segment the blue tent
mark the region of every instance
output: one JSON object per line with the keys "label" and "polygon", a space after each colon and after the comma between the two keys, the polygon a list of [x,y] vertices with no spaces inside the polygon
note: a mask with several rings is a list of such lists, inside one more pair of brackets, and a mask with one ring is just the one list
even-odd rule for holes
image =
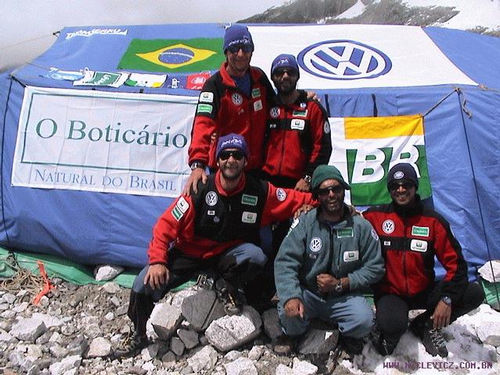
{"label": "blue tent", "polygon": [[[201,65],[197,68],[172,68],[172,64],[182,65],[182,59],[194,59],[197,51],[187,51],[181,40],[194,40],[221,49],[224,26],[216,24],[180,24],[151,26],[73,27],[62,30],[57,40],[49,50],[29,64],[0,76],[1,138],[1,204],[0,245],[10,248],[59,255],[84,264],[108,263],[139,267],[147,263],[146,251],[154,222],[173,199],[168,197],[18,186],[12,184],[13,164],[24,95],[27,87],[170,95],[198,96],[199,92],[190,82],[193,73],[213,73],[224,56],[220,54],[208,65]],[[429,39],[472,83],[455,82],[417,85],[359,85],[341,86],[319,87],[307,87],[317,92],[332,117],[386,116],[424,114],[427,159],[434,207],[449,221],[469,263],[474,267],[482,265],[487,259],[500,259],[500,146],[499,142],[500,94],[500,39],[461,31],[429,27],[421,29]],[[78,72],[86,69],[93,71],[168,74],[162,87],[142,87],[123,85],[116,87],[75,86],[72,80],[59,79],[67,72]],[[173,49],[163,51],[158,70],[137,63],[133,50],[135,43],[149,41],[154,42],[169,40]],[[253,63],[274,57],[262,44],[262,38],[257,37]],[[260,27],[280,29],[281,25],[255,25],[251,30],[259,36]],[[279,53],[289,52],[287,44],[270,46]],[[322,36],[321,25],[316,25],[318,39]],[[257,57],[258,50],[265,51],[267,56]],[[405,56],[420,61],[423,56]],[[420,67],[431,70],[435,67]]]}

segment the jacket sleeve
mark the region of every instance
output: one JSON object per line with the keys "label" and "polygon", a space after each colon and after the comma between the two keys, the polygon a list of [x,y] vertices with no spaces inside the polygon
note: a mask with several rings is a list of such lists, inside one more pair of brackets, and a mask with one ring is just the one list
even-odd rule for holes
{"label": "jacket sleeve", "polygon": [[150,242],[148,252],[149,264],[162,263],[167,264],[168,258],[168,251],[172,244],[178,237],[181,231],[191,231],[194,224],[195,211],[191,197],[181,196],[174,201],[164,212],[157,221],[153,229],[153,236]]}
{"label": "jacket sleeve", "polygon": [[193,123],[191,135],[191,143],[188,150],[188,155],[189,165],[195,161],[201,162],[207,165],[209,161],[209,153],[213,135],[216,133],[217,127],[217,115],[219,108],[219,103],[220,99],[213,79],[209,79],[204,85],[200,93]]}
{"label": "jacket sleeve", "polygon": [[303,263],[306,238],[306,234],[303,216],[293,223],[292,228],[283,241],[275,259],[274,266],[275,281],[278,298],[285,304],[289,300],[293,298],[298,298],[302,299],[302,295],[299,276],[301,267]]}
{"label": "jacket sleeve", "polygon": [[309,130],[312,143],[312,147],[308,162],[305,170],[305,174],[312,175],[312,174],[317,166],[323,164],[328,164],[329,162],[332,150],[330,125],[329,124],[326,110],[318,103],[314,101],[311,105],[311,109],[310,126]]}
{"label": "jacket sleeve", "polygon": [[266,201],[262,216],[261,225],[264,226],[276,221],[282,221],[286,219],[291,218],[296,211],[305,204],[313,205],[315,208],[318,203],[312,198],[312,194],[301,192],[292,189],[278,188],[268,182],[268,189]]}
{"label": "jacket sleeve", "polygon": [[358,225],[360,229],[359,245],[359,249],[361,257],[362,267],[348,275],[349,281],[349,286],[352,291],[365,288],[373,284],[374,284],[382,278],[385,272],[384,260],[381,251],[381,247],[379,238],[372,226],[366,219],[359,218]]}
{"label": "jacket sleeve", "polygon": [[467,265],[463,256],[461,246],[452,233],[448,223],[443,217],[439,216],[439,218],[436,222],[434,230],[435,232],[434,245],[436,256],[446,271],[443,281],[442,292],[442,296],[449,296],[455,304],[461,298],[468,282],[467,271]]}

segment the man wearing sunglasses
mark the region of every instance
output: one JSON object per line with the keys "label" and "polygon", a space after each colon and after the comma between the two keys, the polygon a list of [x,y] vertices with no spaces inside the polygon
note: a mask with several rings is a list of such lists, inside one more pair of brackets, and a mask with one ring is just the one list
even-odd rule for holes
{"label": "man wearing sunglasses", "polygon": [[182,193],[189,195],[191,190],[197,192],[199,179],[206,183],[207,176],[204,170],[207,166],[212,169],[216,168],[215,150],[218,138],[229,133],[241,134],[246,140],[252,153],[248,157],[246,170],[250,173],[259,174],[263,163],[263,148],[269,99],[275,95],[272,87],[264,72],[258,68],[250,66],[254,45],[251,34],[246,26],[239,24],[234,24],[226,29],[224,37],[223,48],[226,60],[218,71],[206,81],[200,93],[192,131],[191,143],[188,151],[191,174]]}
{"label": "man wearing sunglasses", "polygon": [[199,272],[210,268],[221,278],[215,285],[227,314],[237,314],[241,307],[241,295],[239,290],[258,275],[268,260],[258,244],[260,227],[276,220],[282,220],[293,215],[304,204],[314,203],[311,194],[275,187],[269,183],[245,174],[244,169],[248,162],[248,147],[244,138],[232,133],[219,138],[216,154],[218,171],[214,174],[209,175],[205,184],[199,182],[197,192],[192,191],[190,196],[181,196],[171,204],[158,220],[154,228],[148,251],[149,263],[136,278],[131,292],[128,315],[134,324],[135,332],[129,347],[123,354],[134,353],[149,344],[146,334],[146,323],[154,307],[154,302],[159,300],[170,290],[189,280]]}
{"label": "man wearing sunglasses", "polygon": [[364,290],[381,279],[384,273],[384,264],[377,235],[368,221],[353,213],[344,202],[345,190],[350,188],[336,167],[328,165],[319,165],[313,173],[311,186],[313,194],[319,202],[319,207],[310,211],[294,221],[278,252],[275,262],[275,276],[277,293],[279,298],[278,311],[281,325],[285,334],[279,338],[274,347],[275,351],[281,354],[288,354],[293,348],[296,338],[305,333],[312,319],[320,319],[330,324],[337,324],[343,349],[350,355],[360,354],[363,348],[364,338],[370,333],[373,323],[373,311],[363,295]]}
{"label": "man wearing sunglasses", "polygon": [[[391,355],[408,326],[408,309],[426,309],[411,322],[410,329],[422,342],[427,352],[434,356],[447,357],[448,353],[441,330],[462,315],[472,310],[481,304],[484,298],[484,292],[478,284],[468,282],[467,267],[460,245],[454,236],[447,221],[435,211],[424,206],[416,192],[418,188],[418,178],[414,167],[408,163],[400,163],[393,166],[388,172],[387,185],[392,200],[391,204],[370,208],[362,215],[372,223],[380,238],[386,269],[385,277],[375,286],[376,320],[376,329],[373,336],[374,346],[381,355]],[[447,272],[441,281],[435,280],[434,263],[435,255]]]}

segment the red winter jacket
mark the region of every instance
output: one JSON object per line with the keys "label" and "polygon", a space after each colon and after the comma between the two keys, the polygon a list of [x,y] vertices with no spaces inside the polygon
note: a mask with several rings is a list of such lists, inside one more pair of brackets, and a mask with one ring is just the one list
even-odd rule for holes
{"label": "red winter jacket", "polygon": [[205,83],[200,94],[193,126],[191,144],[188,151],[189,164],[197,161],[214,168],[216,167],[215,152],[218,138],[229,133],[236,133],[244,136],[248,145],[250,156],[248,160],[247,170],[262,168],[263,160],[263,148],[269,100],[274,94],[272,87],[263,71],[255,67],[250,67],[251,87],[251,96],[249,97],[237,87],[235,82],[226,71],[227,63],[223,63],[219,71],[210,77]]}
{"label": "red winter jacket", "polygon": [[279,176],[291,178],[297,181],[305,175],[311,176],[315,168],[321,164],[328,164],[332,150],[330,131],[327,115],[325,110],[317,101],[307,98],[307,93],[301,90],[298,99],[291,105],[276,105],[270,108],[268,122],[268,136],[266,150],[266,156],[263,171],[271,176]]}
{"label": "red winter jacket", "polygon": [[[235,190],[227,193],[220,184],[220,170],[214,175],[210,175],[206,186],[215,186],[214,190],[206,189],[194,199],[193,193],[190,197],[182,196],[174,201],[158,220],[153,230],[153,236],[148,249],[149,264],[162,263],[167,263],[168,257],[168,250],[173,246],[187,256],[205,259],[218,255],[230,248],[247,241],[245,232],[231,233],[232,240],[220,241],[209,238],[212,234],[202,235],[198,234],[196,229],[197,219],[201,215],[206,217],[210,215],[215,219],[213,210],[217,209],[214,202],[226,202],[220,220],[220,229],[235,223],[229,222],[236,217],[244,223],[255,223],[261,226],[265,226],[276,221],[281,221],[292,216],[294,212],[304,204],[316,204],[310,193],[304,193],[288,189],[276,188],[270,183],[258,180],[250,176],[244,176]],[[264,186],[254,195],[250,194],[245,186],[249,183],[253,186]],[[231,206],[230,199],[242,204]],[[265,202],[260,202],[258,196],[263,194]],[[203,189],[201,181],[198,188]],[[224,214],[230,210],[232,214]]]}
{"label": "red winter jacket", "polygon": [[391,204],[370,208],[362,214],[373,226],[380,238],[382,249],[386,264],[386,274],[380,283],[376,285],[376,291],[386,294],[394,294],[404,296],[413,296],[431,286],[435,279],[434,266],[434,258],[435,254],[447,272],[444,278],[443,295],[448,295],[454,303],[461,297],[468,282],[467,273],[467,266],[462,254],[461,246],[452,234],[448,222],[440,215],[433,210],[424,208],[417,194],[417,206],[412,209],[407,209]]}

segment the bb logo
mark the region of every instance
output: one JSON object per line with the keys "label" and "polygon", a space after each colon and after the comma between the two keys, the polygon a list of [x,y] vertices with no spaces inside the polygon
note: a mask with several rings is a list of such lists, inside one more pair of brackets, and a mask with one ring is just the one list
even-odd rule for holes
{"label": "bb logo", "polygon": [[313,75],[328,79],[337,80],[348,80],[374,78],[387,73],[392,69],[392,61],[382,52],[374,48],[355,41],[345,40],[331,40],[318,43],[310,46],[301,51],[298,56],[298,63],[303,69]]}

